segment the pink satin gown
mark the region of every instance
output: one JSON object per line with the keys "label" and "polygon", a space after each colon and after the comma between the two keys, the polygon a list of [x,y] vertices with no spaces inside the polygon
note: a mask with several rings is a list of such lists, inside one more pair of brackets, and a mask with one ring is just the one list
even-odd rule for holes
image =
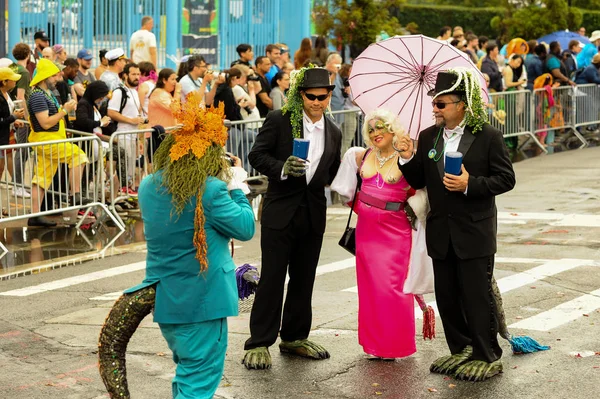
{"label": "pink satin gown", "polygon": [[[359,304],[358,321],[358,333],[359,343],[367,354],[385,358],[399,358],[408,356],[416,352],[415,333],[414,302],[413,294],[403,294],[403,285],[407,276],[412,240],[412,230],[404,210],[392,211],[384,210],[368,205],[357,199],[356,208],[358,215],[356,231],[356,261]],[[398,183],[390,184],[384,181],[380,174],[369,178],[363,178],[362,189],[365,193],[388,202],[401,202],[407,199],[409,186],[403,176]]]}

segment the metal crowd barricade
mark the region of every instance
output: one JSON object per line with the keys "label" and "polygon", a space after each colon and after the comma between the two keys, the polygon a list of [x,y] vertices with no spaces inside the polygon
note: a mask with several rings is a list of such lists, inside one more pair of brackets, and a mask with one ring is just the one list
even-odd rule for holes
{"label": "metal crowd barricade", "polygon": [[[123,221],[116,207],[119,203],[137,200],[137,189],[143,178],[152,172],[152,158],[162,139],[157,137],[152,126],[145,129],[125,131],[117,131],[112,134],[106,148],[108,155],[108,171],[109,207],[117,219],[124,225]],[[179,126],[165,128],[166,133],[176,130]]]}
{"label": "metal crowd barricade", "polygon": [[248,155],[254,143],[254,141],[265,119],[265,118],[255,120],[232,121],[226,120],[225,124],[228,129],[228,139],[226,145],[226,151],[231,153],[241,159],[243,168],[247,171],[250,179],[255,179],[260,178],[261,175],[250,166],[248,159]]}
{"label": "metal crowd barricade", "polygon": [[327,115],[330,115],[342,132],[342,156],[345,154],[346,150],[352,146],[364,147],[364,141],[362,135],[362,127],[364,120],[364,115],[360,109],[356,108],[357,109],[343,110],[328,112]]}
{"label": "metal crowd barricade", "polygon": [[494,106],[489,108],[490,112],[489,123],[502,132],[504,137],[507,138],[522,136],[527,136],[528,138],[525,142],[520,145],[516,144],[516,149],[522,148],[529,140],[533,140],[538,147],[547,153],[545,146],[540,142],[533,132],[532,125],[533,116],[532,111],[531,91],[527,90],[513,91],[490,93],[490,102]]}
{"label": "metal crowd barricade", "polygon": [[[86,209],[74,227],[79,228],[94,207],[100,207],[123,230],[122,226],[112,215],[97,190],[87,190],[89,186],[104,187],[104,174],[98,173],[103,167],[102,159],[89,159],[87,164],[80,168],[81,174],[76,173],[82,159],[76,155],[69,156],[70,160],[62,163],[59,159],[72,153],[72,145],[76,146],[86,154],[99,144],[99,137],[89,136],[41,142],[14,144],[0,147],[0,152],[6,160],[7,170],[0,178],[0,202],[2,209],[0,216],[0,224],[34,217],[50,215],[62,212],[66,221],[68,212]],[[25,164],[21,163],[19,167],[22,179],[18,184],[13,179],[14,172],[12,155],[21,156],[21,150],[31,155]],[[37,185],[32,184],[33,179],[43,179],[46,190]],[[6,247],[0,242],[0,258],[7,253]],[[84,205],[83,197],[91,202]],[[75,193],[79,193],[79,199],[73,198]]]}
{"label": "metal crowd barricade", "polygon": [[549,97],[549,93],[544,89],[538,89],[533,92],[534,122],[533,123],[534,133],[541,135],[550,135],[550,141],[554,141],[553,136],[556,131],[571,131],[582,144],[579,148],[583,148],[587,146],[589,142],[576,130],[577,108],[577,92],[573,87],[567,86],[552,88],[552,98]]}
{"label": "metal crowd barricade", "polygon": [[576,85],[575,95],[576,103],[575,128],[592,125],[600,124],[600,86],[594,84]]}

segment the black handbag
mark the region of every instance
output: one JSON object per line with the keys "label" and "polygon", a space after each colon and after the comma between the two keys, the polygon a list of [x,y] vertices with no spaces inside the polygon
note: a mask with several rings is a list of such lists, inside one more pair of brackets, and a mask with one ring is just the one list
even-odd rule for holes
{"label": "black handbag", "polygon": [[350,223],[355,203],[356,203],[358,190],[361,180],[360,176],[357,177],[357,182],[348,220],[346,228],[339,242],[340,246],[345,249],[353,255],[355,255],[356,248],[355,229],[354,227],[350,227]]}

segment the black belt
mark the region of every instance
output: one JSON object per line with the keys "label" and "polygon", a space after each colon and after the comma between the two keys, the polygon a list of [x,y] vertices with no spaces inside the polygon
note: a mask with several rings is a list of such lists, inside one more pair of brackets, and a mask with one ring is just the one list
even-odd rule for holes
{"label": "black belt", "polygon": [[361,191],[358,195],[358,199],[362,202],[368,205],[384,210],[393,211],[397,211],[404,210],[406,202],[387,202],[385,201],[367,194]]}

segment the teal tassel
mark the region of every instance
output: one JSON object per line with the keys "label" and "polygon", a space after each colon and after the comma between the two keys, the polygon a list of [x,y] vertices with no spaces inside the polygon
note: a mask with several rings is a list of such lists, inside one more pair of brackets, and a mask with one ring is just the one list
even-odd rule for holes
{"label": "teal tassel", "polygon": [[535,352],[549,350],[551,347],[541,345],[536,341],[532,338],[527,336],[512,336],[509,340],[514,354],[520,354],[533,353]]}

